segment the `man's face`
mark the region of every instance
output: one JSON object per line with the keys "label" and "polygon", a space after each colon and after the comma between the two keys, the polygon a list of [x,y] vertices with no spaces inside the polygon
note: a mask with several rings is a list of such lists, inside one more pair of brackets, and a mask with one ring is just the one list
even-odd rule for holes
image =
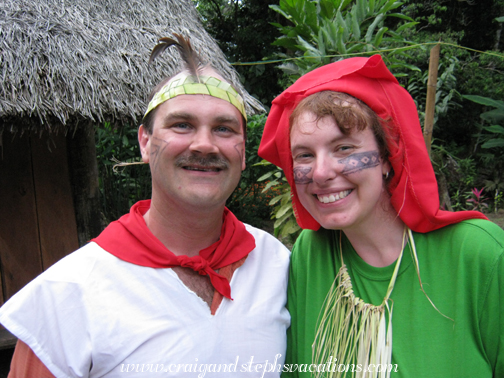
{"label": "man's face", "polygon": [[152,198],[171,202],[176,205],[197,210],[222,207],[237,185],[245,165],[245,145],[241,113],[229,102],[207,95],[181,95],[167,101],[158,107],[154,120],[152,134],[147,133],[142,126],[139,131],[139,139],[143,161],[150,164],[152,179]]}

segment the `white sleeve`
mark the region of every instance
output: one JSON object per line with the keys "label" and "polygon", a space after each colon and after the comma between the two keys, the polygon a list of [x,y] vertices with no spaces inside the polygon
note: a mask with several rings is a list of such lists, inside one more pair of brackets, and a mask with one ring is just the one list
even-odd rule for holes
{"label": "white sleeve", "polygon": [[[90,267],[86,265],[86,260],[82,261],[74,256],[70,255],[51,267],[27,285],[2,306],[0,310],[0,322],[13,334],[28,345],[49,370],[58,378],[63,377],[88,377],[91,364],[91,343],[88,328],[88,321],[85,295],[82,290],[80,283],[85,280]],[[76,268],[76,261],[80,266]]]}

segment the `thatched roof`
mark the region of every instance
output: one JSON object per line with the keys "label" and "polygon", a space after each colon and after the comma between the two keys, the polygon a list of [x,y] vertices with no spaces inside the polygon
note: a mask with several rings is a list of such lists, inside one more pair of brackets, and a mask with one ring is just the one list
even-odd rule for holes
{"label": "thatched roof", "polygon": [[[100,122],[111,119],[129,122],[139,122],[146,107],[146,98],[151,89],[163,78],[172,74],[180,68],[178,64],[179,58],[175,49],[169,49],[151,66],[147,65],[150,52],[160,37],[171,36],[174,32],[189,36],[195,49],[200,51],[202,57],[238,87],[243,90],[236,73],[230,66],[216,43],[205,31],[199,21],[197,13],[191,0],[0,0],[0,130],[51,129],[64,125],[71,126],[78,122]],[[262,110],[262,106],[246,93],[247,112],[252,113]]]}

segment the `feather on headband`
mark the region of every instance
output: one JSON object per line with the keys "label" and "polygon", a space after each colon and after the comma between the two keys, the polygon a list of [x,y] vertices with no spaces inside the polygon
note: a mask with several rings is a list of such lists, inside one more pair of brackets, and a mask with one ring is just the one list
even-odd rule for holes
{"label": "feather on headband", "polygon": [[159,39],[158,43],[153,49],[149,61],[149,65],[167,48],[174,45],[176,46],[184,63],[185,69],[190,73],[182,80],[171,80],[158,91],[153,97],[149,104],[144,117],[152,110],[161,104],[170,99],[179,95],[188,94],[203,94],[212,96],[227,101],[237,108],[246,120],[247,118],[243,99],[240,95],[229,83],[212,76],[202,76],[204,66],[198,53],[193,49],[189,39],[184,38],[182,35],[174,33],[176,40],[172,38],[166,37]]}
{"label": "feather on headband", "polygon": [[199,77],[204,66],[200,56],[193,48],[189,39],[184,38],[181,34],[174,33],[173,34],[177,40],[167,37],[160,38],[157,45],[153,49],[149,61],[150,65],[159,55],[163,53],[166,48],[175,45],[179,52],[184,63],[185,68],[192,76]]}

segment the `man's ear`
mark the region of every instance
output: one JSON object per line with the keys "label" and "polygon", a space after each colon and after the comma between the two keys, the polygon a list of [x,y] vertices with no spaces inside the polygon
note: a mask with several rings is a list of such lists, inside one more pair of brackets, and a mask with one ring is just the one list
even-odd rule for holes
{"label": "man's ear", "polygon": [[147,131],[143,125],[140,125],[139,129],[138,130],[138,139],[141,153],[143,162],[145,163],[149,163],[150,149],[150,138],[151,136]]}
{"label": "man's ear", "polygon": [[246,149],[245,151],[246,143],[244,139],[243,143],[243,147],[242,160],[242,171],[245,170],[246,166]]}

